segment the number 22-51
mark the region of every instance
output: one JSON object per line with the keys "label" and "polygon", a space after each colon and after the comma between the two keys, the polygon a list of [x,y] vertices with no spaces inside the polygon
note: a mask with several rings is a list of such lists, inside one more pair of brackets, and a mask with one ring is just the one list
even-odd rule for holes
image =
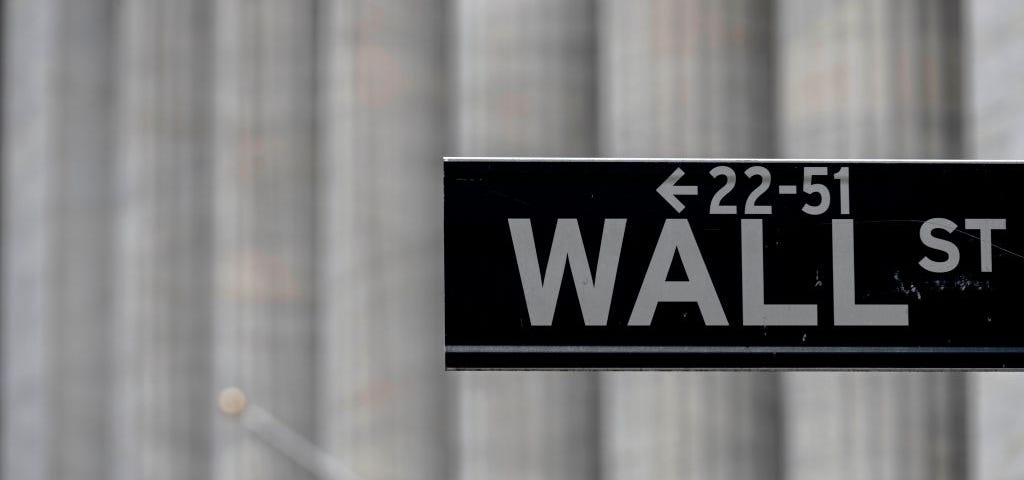
{"label": "number 22-51", "polygon": [[[828,167],[804,167],[801,188],[804,194],[813,196],[815,201],[805,203],[800,210],[809,215],[819,215],[829,210],[832,195],[827,185],[817,181],[818,177],[829,176]],[[751,166],[743,172],[748,179],[758,179],[757,186],[750,191],[744,205],[744,215],[768,215],[772,213],[772,205],[759,203],[760,198],[771,188],[772,179],[770,171],[762,166]],[[733,215],[738,213],[738,207],[727,202],[727,197],[737,185],[737,176],[734,170],[727,166],[718,166],[710,170],[710,175],[716,179],[724,177],[724,182],[712,197],[709,209],[709,214],[728,214]],[[849,184],[849,167],[843,167],[830,176],[839,182],[840,215],[850,214]],[[777,192],[781,195],[796,194],[796,185],[780,185]]]}

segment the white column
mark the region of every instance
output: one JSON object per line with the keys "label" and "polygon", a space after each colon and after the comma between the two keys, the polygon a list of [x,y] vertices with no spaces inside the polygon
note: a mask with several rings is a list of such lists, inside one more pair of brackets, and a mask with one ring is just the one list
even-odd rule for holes
{"label": "white column", "polygon": [[964,41],[966,65],[967,104],[965,113],[968,119],[969,129],[966,140],[970,147],[969,156],[981,159],[1024,159],[1024,137],[1020,133],[1024,123],[1024,91],[1016,86],[1024,75],[1024,34],[1019,27],[1024,14],[1024,4],[1010,0],[968,0],[963,7],[969,22],[966,28],[967,35]]}
{"label": "white column", "polygon": [[[587,1],[505,0],[483,2],[466,0],[454,2],[451,57],[455,77],[450,96],[456,116],[455,144],[458,155],[530,155],[575,156],[593,155],[595,147],[595,81],[594,6]],[[529,372],[467,372],[454,374],[457,397],[456,461],[453,479],[592,479],[597,477],[598,433],[596,377],[590,373]]]}
{"label": "white column", "polygon": [[[732,156],[773,157],[772,13],[771,2],[691,0],[680,2],[652,1],[602,2],[600,25],[602,97],[601,102],[601,154],[607,156]],[[762,479],[779,477],[779,414],[777,375],[761,373],[629,372],[602,375],[603,465],[606,479],[663,478]]]}
{"label": "white column", "polygon": [[[969,59],[967,112],[970,128],[967,140],[970,146],[969,157],[984,159],[1024,159],[1024,137],[1020,133],[1024,127],[1024,91],[1019,87],[1024,81],[1024,32],[1020,27],[1024,19],[1024,4],[1010,0],[969,0],[965,5],[968,22],[965,59]],[[971,409],[970,454],[972,479],[1006,480],[1024,477],[1024,421],[1018,414],[1024,394],[1024,380],[1019,373],[983,373],[970,375]]]}
{"label": "white column", "polygon": [[[955,1],[920,1],[782,0],[778,5],[778,39],[780,78],[780,153],[786,157],[957,158],[962,155],[960,80],[960,3]],[[965,406],[965,381],[961,374],[931,373],[802,373],[786,375],[787,456],[785,470],[795,479],[845,478],[856,479],[929,479],[962,478],[966,475]]]}
{"label": "white column", "polygon": [[436,0],[424,1],[328,0],[318,4],[319,115],[318,236],[319,319],[318,360],[320,438],[325,449],[367,479],[447,479],[446,384],[443,369],[442,333],[440,176],[446,125],[444,98],[444,3]]}
{"label": "white column", "polygon": [[2,234],[3,264],[3,477],[25,479],[73,478],[90,479],[109,478],[109,358],[106,340],[110,334],[110,221],[109,209],[112,169],[110,139],[112,80],[110,55],[113,5],[107,0],[67,1],[21,1],[4,3],[3,222]]}
{"label": "white column", "polygon": [[114,429],[113,477],[121,480],[203,478],[209,475],[209,427],[214,394],[210,376],[210,250],[211,176],[213,172],[206,141],[209,124],[209,35],[206,2],[195,0],[174,1],[142,0],[123,3],[118,16],[118,118],[116,140],[117,177],[115,211],[115,326],[113,332],[115,383],[111,392]]}
{"label": "white column", "polygon": [[[315,8],[312,0],[219,0],[213,5],[214,71],[212,143],[214,158],[214,328],[214,387],[235,385],[246,391],[251,402],[260,405],[300,435],[315,439],[316,426],[315,233],[315,95],[314,64]],[[280,453],[222,417],[214,419],[213,474],[215,479],[247,479],[308,478],[307,474]]]}
{"label": "white column", "polygon": [[914,0],[901,2],[837,0],[780,0],[777,10],[778,24],[777,33],[779,76],[778,92],[780,155],[801,157],[818,156],[844,158],[959,158],[963,152],[961,93],[961,62],[960,3],[955,0]]}

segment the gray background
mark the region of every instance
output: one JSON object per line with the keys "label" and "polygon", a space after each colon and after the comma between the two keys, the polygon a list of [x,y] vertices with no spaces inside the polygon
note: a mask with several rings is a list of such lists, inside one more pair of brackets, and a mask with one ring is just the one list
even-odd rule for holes
{"label": "gray background", "polygon": [[[2,322],[0,352],[0,470],[4,479],[303,479],[315,476],[265,440],[292,430],[365,479],[1012,479],[1024,477],[1024,377],[1010,373],[566,373],[562,372],[442,373],[440,172],[442,155],[1024,158],[1024,2],[1013,0],[601,0],[4,0],[2,19]],[[217,412],[217,393],[227,385],[243,388],[253,406],[272,415],[277,426],[263,434]]]}

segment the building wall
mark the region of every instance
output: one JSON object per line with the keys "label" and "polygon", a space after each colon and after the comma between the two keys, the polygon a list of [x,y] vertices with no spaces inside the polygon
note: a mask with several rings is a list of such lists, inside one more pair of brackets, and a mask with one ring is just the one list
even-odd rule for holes
{"label": "building wall", "polygon": [[[1024,37],[1021,33],[1024,22],[1024,6],[1018,2],[970,0],[963,5],[966,26],[965,46],[971,54],[966,69],[966,105],[964,114],[969,133],[967,137],[968,157],[982,159],[1024,159],[1024,100],[1024,94],[1018,86],[1024,81]],[[1017,413],[1024,390],[1024,378],[1017,373],[974,373],[969,386],[971,422],[970,441],[971,477],[1001,480],[1024,477],[1024,422]]]}
{"label": "building wall", "polygon": [[1015,420],[1018,374],[876,373],[443,373],[440,160],[443,155],[661,156],[1018,158],[1024,147],[1019,83],[1024,55],[1023,9],[1008,0],[687,0],[679,1],[407,0],[5,0],[3,4],[0,261],[0,472],[9,479],[314,478],[284,451],[265,442],[252,426],[216,412],[218,391],[236,385],[276,421],[272,434],[311,444],[367,479],[446,478],[1017,478],[1024,469],[1017,447],[1024,430]]}
{"label": "building wall", "polygon": [[[836,158],[961,158],[964,133],[961,118],[961,38],[959,2],[877,2],[780,0],[778,22],[780,154],[785,157]],[[787,373],[787,473],[797,479],[838,477],[872,479],[910,479],[963,478],[966,474],[966,402],[964,375],[953,373]]]}
{"label": "building wall", "polygon": [[[486,2],[465,0],[454,2],[450,102],[454,118],[453,133],[454,155],[471,156],[590,156],[596,151],[596,50],[594,44],[594,5],[589,1],[501,0]],[[454,479],[589,479],[597,477],[599,430],[596,375],[588,372],[461,372],[449,374],[454,384]]]}
{"label": "building wall", "polygon": [[[772,30],[773,11],[771,2],[689,0],[680,2],[644,1],[628,2],[602,1],[599,34],[601,97],[601,155],[606,156],[664,157],[774,157]],[[602,374],[603,471],[608,479],[659,478],[695,478],[768,479],[781,477],[779,458],[781,442],[778,375],[771,373],[731,372],[627,372]]]}
{"label": "building wall", "polygon": [[128,480],[141,478],[160,479],[201,478],[209,471],[211,442],[208,430],[213,411],[211,407],[211,308],[212,213],[210,209],[213,167],[208,149],[210,118],[205,108],[211,98],[209,58],[210,41],[207,3],[199,1],[127,3],[114,18],[117,41],[114,80],[117,86],[114,159],[111,163],[114,268],[111,340],[113,344],[111,414],[113,424],[112,457],[122,460],[110,463],[110,478]]}
{"label": "building wall", "polygon": [[346,461],[352,469],[374,479],[448,479],[447,444],[446,380],[439,366],[442,362],[441,286],[440,231],[440,194],[428,179],[436,178],[448,125],[444,99],[444,29],[447,5],[440,1],[396,2],[369,0],[335,0],[318,4],[317,17],[317,192],[317,343],[318,437],[327,452]]}
{"label": "building wall", "polygon": [[113,399],[113,384],[109,367],[112,342],[113,218],[113,147],[111,122],[114,93],[112,1],[89,0],[81,2],[41,1],[6,2],[4,35],[3,256],[3,477],[31,479],[64,478],[102,479],[110,476],[111,413],[108,407]]}

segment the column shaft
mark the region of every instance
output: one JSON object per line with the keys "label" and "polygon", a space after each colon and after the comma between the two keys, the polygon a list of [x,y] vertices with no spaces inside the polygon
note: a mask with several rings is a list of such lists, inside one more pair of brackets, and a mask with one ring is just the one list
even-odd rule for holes
{"label": "column shaft", "polygon": [[117,168],[115,239],[115,327],[111,340],[115,347],[114,412],[114,477],[123,480],[201,478],[208,476],[209,423],[215,394],[210,382],[210,294],[211,282],[210,189],[212,169],[206,141],[209,118],[208,54],[210,47],[206,3],[198,0],[167,2],[147,0],[124,3],[120,10],[119,25]]}
{"label": "column shaft", "polygon": [[[601,102],[602,156],[726,156],[769,157],[774,154],[773,132],[772,7],[771,2],[690,0],[682,2],[649,0],[629,2],[602,2],[600,27],[602,95]],[[655,373],[627,372],[602,376],[603,464],[607,479],[678,478],[760,479],[779,477],[778,387],[776,375],[759,373]]]}
{"label": "column shaft", "polygon": [[14,1],[4,4],[4,38],[3,231],[3,396],[3,477],[25,479],[73,478],[90,479],[109,478],[110,431],[108,410],[110,378],[107,342],[110,330],[110,190],[112,186],[112,152],[110,138],[112,79],[111,48],[112,4],[105,0],[74,1]]}
{"label": "column shaft", "polygon": [[[484,2],[459,1],[454,4],[454,42],[452,46],[455,80],[451,94],[456,115],[455,145],[459,155],[580,156],[595,153],[595,71],[593,7],[588,1],[501,0]],[[458,404],[455,479],[592,479],[597,477],[598,434],[596,377],[590,373],[508,372],[457,374],[455,383]]]}
{"label": "column shaft", "polygon": [[[957,158],[962,156],[959,1],[922,1],[888,2],[780,0],[778,18],[779,24],[781,153],[789,157],[912,158]],[[788,441],[786,471],[796,479],[842,478],[857,479],[928,479],[963,478],[966,474],[964,426],[965,387],[962,375],[941,373],[805,373],[786,375]]]}
{"label": "column shaft", "polygon": [[[248,397],[305,438],[316,438],[316,340],[314,298],[315,294],[315,159],[314,2],[310,0],[219,0],[214,5],[214,120],[212,125],[214,161],[214,311],[214,386],[236,385],[248,393]],[[213,472],[216,479],[309,478],[297,465],[236,425],[218,418],[214,428]]]}
{"label": "column shaft", "polygon": [[[965,43],[970,48],[964,58],[969,60],[969,91],[967,116],[970,129],[968,140],[971,150],[967,156],[982,159],[1024,159],[1024,137],[1020,133],[1024,127],[1024,93],[1019,87],[1024,79],[1024,35],[1019,27],[1024,20],[1024,4],[1010,0],[969,0],[965,5],[969,36]],[[972,373],[970,389],[971,447],[970,454],[972,478],[1006,480],[1024,477],[1024,421],[1018,414],[1024,393],[1024,382],[1019,373]]]}
{"label": "column shaft", "polygon": [[446,129],[444,98],[444,3],[437,1],[330,0],[321,3],[318,54],[321,97],[318,103],[320,214],[318,236],[320,240],[319,365],[321,439],[325,448],[366,479],[447,479],[445,378],[442,372],[441,214],[440,173]]}

